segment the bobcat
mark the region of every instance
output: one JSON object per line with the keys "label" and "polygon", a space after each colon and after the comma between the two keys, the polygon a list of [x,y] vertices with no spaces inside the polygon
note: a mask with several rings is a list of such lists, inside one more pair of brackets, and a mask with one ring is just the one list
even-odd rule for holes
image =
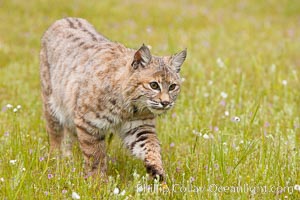
{"label": "bobcat", "polygon": [[105,137],[109,132],[118,134],[132,154],[143,160],[148,174],[153,177],[162,180],[165,174],[160,153],[160,144],[155,131],[155,118],[173,107],[180,90],[181,80],[179,73],[186,56],[186,50],[171,56],[152,56],[148,47],[143,45],[137,50],[130,49],[121,44],[110,41],[95,30],[93,26],[83,19],[77,18],[65,18],[55,22],[43,35],[40,56],[40,71],[42,94],[44,116],[46,120],[46,129],[49,135],[50,152],[55,150],[62,151],[63,155],[70,156],[72,143],[77,136],[85,161],[85,167],[89,175],[105,175],[106,168]]}

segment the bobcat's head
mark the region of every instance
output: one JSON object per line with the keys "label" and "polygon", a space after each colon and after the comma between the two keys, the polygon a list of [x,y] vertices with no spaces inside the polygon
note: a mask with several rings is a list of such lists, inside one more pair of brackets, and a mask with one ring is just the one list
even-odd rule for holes
{"label": "bobcat's head", "polygon": [[131,66],[132,75],[130,83],[132,87],[131,99],[138,109],[143,109],[147,108],[154,114],[161,114],[173,107],[176,99],[180,91],[181,83],[181,79],[179,73],[182,65],[185,60],[186,56],[186,50],[181,51],[181,52],[171,56],[156,57],[151,55],[149,48],[144,45],[139,49],[135,52]]}

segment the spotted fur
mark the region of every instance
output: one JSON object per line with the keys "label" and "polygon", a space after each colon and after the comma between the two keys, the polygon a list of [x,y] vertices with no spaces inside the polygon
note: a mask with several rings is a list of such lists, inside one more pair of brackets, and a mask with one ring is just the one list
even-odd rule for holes
{"label": "spotted fur", "polygon": [[147,171],[153,177],[159,176],[163,178],[164,174],[160,152],[160,147],[155,128],[155,117],[165,112],[173,106],[180,90],[181,80],[179,74],[180,68],[186,57],[186,50],[174,55],[159,57],[151,55],[149,48],[144,45],[137,50],[127,48],[121,44],[112,42],[97,32],[86,20],[77,18],[65,18],[55,22],[45,33],[42,39],[42,45],[40,55],[40,72],[44,115],[46,120],[46,129],[49,135],[50,151],[61,150],[63,154],[67,156],[71,155],[72,142],[76,135],[85,160],[87,171],[91,174],[106,174],[105,136],[111,132],[119,135],[133,155],[143,160]]}

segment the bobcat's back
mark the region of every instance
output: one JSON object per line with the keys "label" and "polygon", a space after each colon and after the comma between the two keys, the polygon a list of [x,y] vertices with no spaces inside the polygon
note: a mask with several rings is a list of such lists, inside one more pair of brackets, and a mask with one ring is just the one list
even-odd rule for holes
{"label": "bobcat's back", "polygon": [[[104,128],[112,123],[116,123],[120,120],[119,117],[121,109],[118,110],[113,107],[118,103],[124,103],[121,97],[121,86],[127,73],[126,65],[128,61],[127,56],[134,53],[127,49],[122,45],[110,41],[100,34],[84,19],[72,18],[65,18],[54,23],[45,33],[42,39],[41,62],[42,98],[48,102],[52,113],[62,124],[74,127],[75,110],[77,115],[83,114],[80,118],[89,113],[98,114],[93,112],[97,110],[108,119],[109,123],[105,123],[93,121],[93,125],[99,128]],[[114,116],[108,113],[102,113],[106,110],[116,111]],[[111,101],[110,105],[103,105]]]}

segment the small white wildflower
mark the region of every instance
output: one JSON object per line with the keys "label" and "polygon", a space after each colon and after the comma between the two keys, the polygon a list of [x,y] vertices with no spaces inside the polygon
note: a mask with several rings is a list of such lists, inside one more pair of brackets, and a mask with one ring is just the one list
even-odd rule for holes
{"label": "small white wildflower", "polygon": [[138,187],[137,188],[137,192],[139,193],[143,192],[143,188],[144,187],[140,186]]}
{"label": "small white wildflower", "polygon": [[245,142],[242,140],[241,139],[240,144],[243,144]]}
{"label": "small white wildflower", "polygon": [[137,171],[134,171],[133,176],[135,178],[139,178],[141,176],[137,173],[135,172]]}
{"label": "small white wildflower", "polygon": [[26,171],[26,167],[25,169],[23,166],[22,171]]}
{"label": "small white wildflower", "polygon": [[149,34],[150,33],[152,32],[152,28],[151,27],[147,27],[146,30]]}
{"label": "small white wildflower", "polygon": [[7,104],[6,106],[7,108],[11,108],[14,107],[10,104]]}
{"label": "small white wildflower", "polygon": [[239,151],[240,149],[240,147],[238,146],[234,148],[236,149],[234,150]]}
{"label": "small white wildflower", "polygon": [[204,97],[206,98],[209,97],[209,93],[204,93]]}
{"label": "small white wildflower", "polygon": [[200,136],[201,138],[202,134],[202,133],[195,130],[193,130],[192,133],[197,136]]}
{"label": "small white wildflower", "polygon": [[17,109],[21,109],[21,105],[17,105],[16,109],[17,107]]}
{"label": "small white wildflower", "polygon": [[17,112],[18,110],[19,109],[15,108],[14,107],[13,112]]}
{"label": "small white wildflower", "polygon": [[204,134],[203,137],[205,139],[210,139],[210,136],[206,134]]}
{"label": "small white wildflower", "polygon": [[185,82],[186,79],[183,77],[181,79],[182,82]]}
{"label": "small white wildflower", "polygon": [[228,94],[222,91],[221,93],[221,97],[225,99],[228,97]]}
{"label": "small white wildflower", "polygon": [[225,113],[225,116],[229,116],[229,111],[225,111],[224,115]]}
{"label": "small white wildflower", "polygon": [[72,199],[80,199],[80,198],[79,194],[75,193],[77,192],[72,192]]}
{"label": "small white wildflower", "polygon": [[208,82],[208,85],[212,85],[213,83],[212,79],[211,81],[210,79]]}
{"label": "small white wildflower", "polygon": [[300,192],[300,185],[296,184],[294,187],[295,190]]}
{"label": "small white wildflower", "polygon": [[228,144],[225,142],[222,144],[226,146]]}
{"label": "small white wildflower", "polygon": [[126,192],[124,189],[120,194],[122,196],[124,196]]}
{"label": "small white wildflower", "polygon": [[237,116],[236,115],[233,119],[234,122],[240,122],[240,118]]}
{"label": "small white wildflower", "polygon": [[282,83],[284,86],[287,85],[287,80],[282,80]]}
{"label": "small white wildflower", "polygon": [[0,179],[1,182],[4,182],[4,178],[2,176]]}
{"label": "small white wildflower", "polygon": [[112,176],[108,176],[108,182],[110,183],[114,181],[112,180],[114,180]]}
{"label": "small white wildflower", "polygon": [[18,160],[10,160],[10,164],[15,165],[17,161]]}
{"label": "small white wildflower", "polygon": [[115,195],[119,194],[119,188],[116,187],[113,192]]}
{"label": "small white wildflower", "polygon": [[225,65],[221,58],[217,58],[216,62],[217,62],[218,67],[223,68],[225,67]]}

